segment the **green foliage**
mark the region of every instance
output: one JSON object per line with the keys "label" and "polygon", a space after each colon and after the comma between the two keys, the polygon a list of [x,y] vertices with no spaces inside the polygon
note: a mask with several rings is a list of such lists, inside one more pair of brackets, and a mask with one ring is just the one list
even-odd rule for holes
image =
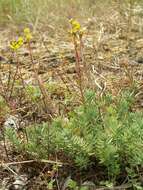
{"label": "green foliage", "polygon": [[26,91],[31,101],[35,103],[38,101],[41,96],[41,92],[38,85],[37,87],[32,85],[27,85],[26,87]]}
{"label": "green foliage", "polygon": [[[54,120],[51,124],[44,123],[44,124],[29,127],[26,129],[28,137],[28,143],[23,144],[25,150],[35,157],[40,158],[46,158],[49,153],[61,152],[72,159],[78,167],[82,169],[94,164],[93,159],[94,158],[99,161],[99,163],[107,169],[108,175],[110,180],[114,180],[122,172],[122,168],[124,168],[124,171],[127,165],[129,169],[126,170],[127,174],[130,168],[134,168],[139,165],[143,165],[143,147],[142,149],[143,141],[143,112],[132,112],[131,109],[133,102],[134,96],[129,92],[123,93],[120,98],[116,97],[113,97],[109,94],[104,95],[102,98],[97,96],[93,91],[88,91],[85,96],[86,104],[75,108],[73,112],[69,113],[69,119],[58,118]],[[13,138],[9,140],[13,142]]]}
{"label": "green foliage", "polygon": [[109,181],[101,181],[100,184],[106,186],[104,187],[112,188],[113,187],[113,183]]}
{"label": "green foliage", "polygon": [[1,95],[0,97],[0,118],[3,117],[5,117],[9,112],[10,114],[10,110],[9,106],[8,106],[6,101],[5,100]]}
{"label": "green foliage", "polygon": [[67,186],[71,189],[76,190],[74,189],[78,189],[76,181],[75,181],[71,179],[69,179],[68,182]]}
{"label": "green foliage", "polygon": [[53,184],[55,181],[53,178],[48,184],[47,186],[48,190],[50,190],[54,189],[54,185]]}
{"label": "green foliage", "polygon": [[8,140],[9,139],[12,143],[14,148],[18,150],[23,150],[23,144],[22,144],[20,139],[18,137],[14,130],[11,128],[7,128],[5,132],[5,134]]}

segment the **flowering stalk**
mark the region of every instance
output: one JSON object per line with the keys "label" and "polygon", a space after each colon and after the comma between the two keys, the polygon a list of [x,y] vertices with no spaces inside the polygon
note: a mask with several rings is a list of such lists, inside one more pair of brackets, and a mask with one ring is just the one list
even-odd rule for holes
{"label": "flowering stalk", "polygon": [[13,91],[14,86],[16,79],[16,77],[18,73],[20,64],[19,61],[17,50],[20,49],[20,48],[23,44],[24,41],[22,37],[19,37],[17,41],[13,41],[11,42],[10,47],[14,52],[16,56],[16,69],[13,79],[11,88],[9,98],[11,98]]}
{"label": "flowering stalk", "polygon": [[78,81],[79,89],[81,94],[82,102],[85,103],[84,95],[83,88],[82,77],[82,73],[80,63],[80,56],[78,50],[77,42],[75,36],[73,36],[73,40],[75,51],[76,65],[76,70],[78,77]]}
{"label": "flowering stalk", "polygon": [[49,114],[50,118],[52,114],[53,116],[54,111],[53,106],[50,104],[51,100],[51,99],[47,94],[46,90],[42,81],[38,74],[37,69],[36,70],[33,58],[32,50],[30,40],[31,42],[32,36],[29,28],[26,28],[24,31],[25,36],[27,44],[28,44],[29,55],[31,60],[32,65],[35,76],[35,78],[37,81],[41,92],[43,96],[43,102],[45,106],[46,110],[46,112]]}
{"label": "flowering stalk", "polygon": [[[83,87],[83,81],[82,83],[83,78],[83,74],[81,68],[81,61],[82,57],[80,56],[84,55],[82,53],[82,37],[84,30],[76,20],[72,19],[69,21],[71,25],[71,30],[70,32],[72,36],[74,47],[75,52],[76,66],[76,70],[78,78],[78,83],[81,96],[82,100],[82,103],[85,104],[84,92]],[[79,46],[80,52],[78,49],[78,40],[80,43],[80,48]]]}

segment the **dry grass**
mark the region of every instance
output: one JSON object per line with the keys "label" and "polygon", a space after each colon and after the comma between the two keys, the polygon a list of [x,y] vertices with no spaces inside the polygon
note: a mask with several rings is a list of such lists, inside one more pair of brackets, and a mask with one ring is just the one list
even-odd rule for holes
{"label": "dry grass", "polygon": [[[117,34],[126,31],[126,33],[130,33],[131,29],[133,29],[142,33],[143,29],[142,24],[142,11],[143,5],[142,1],[134,0],[129,1],[129,0],[123,1],[125,0],[105,0],[107,1],[99,0],[95,1],[91,0],[58,0],[59,1],[53,0],[54,1],[48,0],[25,0],[21,1],[17,0],[0,0],[0,13],[1,25],[8,26],[8,28],[14,28],[18,25],[18,31],[21,27],[23,28],[26,26],[30,27],[34,33],[37,31],[41,33],[47,31],[49,36],[55,37],[57,36],[63,36],[63,34],[67,34],[68,22],[68,18],[74,18],[78,19],[81,23],[89,29],[89,32],[95,33],[95,38],[103,41],[103,40],[108,37],[104,34],[116,33]],[[126,36],[131,36],[127,34]]]}
{"label": "dry grass", "polygon": [[82,20],[86,20],[98,16],[106,18],[107,15],[114,16],[113,12],[118,12],[124,15],[128,16],[128,9],[130,6],[132,7],[136,4],[129,1],[130,0],[122,1],[124,0],[119,1],[109,0],[104,1],[102,0],[97,0],[96,2],[92,0],[70,0],[57,0],[59,1],[53,0],[54,1],[48,0],[25,0],[21,1],[17,0],[1,0],[0,3],[0,16],[2,23],[21,24],[27,24],[31,25],[34,29],[39,28],[42,24],[47,25],[52,28],[55,28],[55,24],[58,24],[57,25],[56,29],[60,27],[64,27],[66,25],[66,21],[71,17],[74,17]]}

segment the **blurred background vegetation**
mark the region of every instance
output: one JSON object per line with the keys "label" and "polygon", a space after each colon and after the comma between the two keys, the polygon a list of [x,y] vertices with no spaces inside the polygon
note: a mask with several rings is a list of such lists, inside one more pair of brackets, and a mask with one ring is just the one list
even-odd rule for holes
{"label": "blurred background vegetation", "polygon": [[0,0],[0,15],[1,25],[12,24],[18,25],[27,24],[34,28],[34,29],[39,28],[42,26],[48,25],[49,28],[54,29],[56,24],[58,24],[56,28],[64,27],[67,20],[72,17],[74,18],[80,19],[80,21],[84,20],[88,18],[88,22],[93,17],[98,16],[98,19],[103,17],[107,19],[110,13],[113,18],[114,16],[114,10],[121,14],[125,16],[130,15],[126,13],[130,9],[135,8],[136,12],[139,12],[139,14],[143,14],[141,8],[143,8],[143,0],[35,0]]}

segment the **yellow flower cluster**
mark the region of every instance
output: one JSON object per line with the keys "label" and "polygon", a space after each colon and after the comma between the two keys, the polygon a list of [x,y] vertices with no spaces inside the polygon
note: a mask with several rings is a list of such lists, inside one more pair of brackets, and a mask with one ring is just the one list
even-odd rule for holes
{"label": "yellow flower cluster", "polygon": [[72,18],[72,19],[69,20],[70,25],[71,23],[71,28],[70,33],[73,35],[77,35],[82,36],[84,33],[86,29],[81,27],[80,23],[76,20]]}
{"label": "yellow flower cluster", "polygon": [[25,28],[24,31],[24,37],[20,37],[19,36],[18,40],[12,41],[10,44],[10,48],[15,51],[19,49],[23,44],[24,42],[24,38],[25,38],[27,42],[30,42],[31,38],[32,40],[32,35],[30,29],[29,28]]}
{"label": "yellow flower cluster", "polygon": [[21,47],[23,45],[24,41],[22,37],[19,37],[17,41],[12,41],[10,44],[10,48],[14,50],[15,51]]}
{"label": "yellow flower cluster", "polygon": [[77,21],[73,19],[70,19],[69,21],[71,25],[71,33],[74,34],[80,31],[81,27],[80,23]]}
{"label": "yellow flower cluster", "polygon": [[24,34],[26,39],[26,41],[30,41],[32,38],[32,36],[31,32],[29,28],[25,28],[24,30]]}

